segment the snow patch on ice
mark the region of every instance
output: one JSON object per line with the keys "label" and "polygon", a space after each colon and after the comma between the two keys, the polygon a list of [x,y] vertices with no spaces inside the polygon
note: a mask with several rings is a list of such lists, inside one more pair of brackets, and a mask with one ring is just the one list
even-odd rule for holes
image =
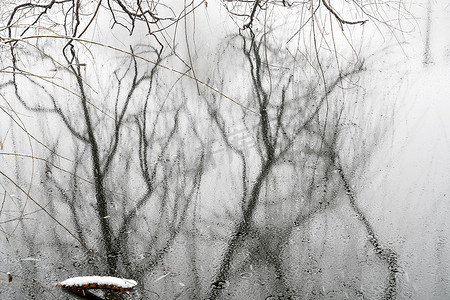
{"label": "snow patch on ice", "polygon": [[133,280],[107,276],[82,276],[80,277],[76,277],[70,278],[61,282],[61,286],[65,287],[76,286],[82,286],[91,284],[115,286],[127,289],[136,286],[137,282]]}

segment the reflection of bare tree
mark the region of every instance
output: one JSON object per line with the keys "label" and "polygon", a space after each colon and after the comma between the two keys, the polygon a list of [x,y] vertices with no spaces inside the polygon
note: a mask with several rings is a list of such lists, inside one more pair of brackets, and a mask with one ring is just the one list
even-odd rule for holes
{"label": "reflection of bare tree", "polygon": [[[247,265],[261,263],[270,267],[275,276],[272,282],[272,294],[288,298],[294,296],[310,297],[304,292],[311,288],[293,283],[288,274],[292,261],[284,259],[289,243],[293,238],[293,231],[303,227],[312,219],[327,209],[336,207],[336,200],[342,192],[349,195],[350,204],[369,236],[369,240],[380,259],[386,262],[389,269],[389,282],[386,291],[386,298],[394,298],[396,291],[396,273],[398,268],[396,255],[392,250],[382,247],[369,220],[358,206],[354,193],[349,184],[348,179],[337,159],[335,146],[340,125],[339,110],[335,122],[327,115],[324,120],[328,124],[325,128],[321,120],[321,116],[327,102],[334,98],[334,91],[344,79],[362,71],[364,65],[358,64],[336,78],[329,78],[326,93],[320,97],[321,90],[317,89],[309,92],[303,97],[295,97],[289,92],[295,84],[289,74],[272,74],[280,89],[265,87],[264,83],[270,74],[262,59],[262,53],[270,48],[264,49],[264,39],[248,38],[242,36],[244,55],[248,62],[254,100],[259,113],[257,125],[248,131],[256,142],[256,151],[259,156],[257,166],[260,166],[256,176],[249,179],[249,168],[254,167],[239,147],[232,143],[227,130],[226,120],[212,104],[209,105],[209,112],[226,146],[240,157],[242,182],[241,217],[237,220],[232,234],[222,255],[220,266],[209,294],[209,298],[214,299],[220,296],[230,280],[234,282],[238,276],[238,272],[247,269],[232,267],[240,264]],[[304,194],[305,201],[298,213],[277,215],[278,211],[269,207],[292,206],[295,204],[287,198],[279,199],[271,190],[281,190],[290,189],[289,196],[295,198],[297,193]],[[286,187],[283,183],[277,183],[277,176],[284,171],[297,175],[302,182],[301,186]],[[261,227],[261,222],[255,214],[264,206],[268,207],[266,211],[266,226]],[[247,261],[238,254],[244,248],[251,253]],[[273,221],[274,218],[285,218],[286,220]],[[296,255],[306,255],[307,250]],[[314,288],[309,293],[318,293]],[[361,290],[356,290],[355,294],[361,294]]]}
{"label": "reflection of bare tree", "polygon": [[[56,176],[53,166],[58,165],[58,156],[51,153],[44,161],[42,188],[50,192],[46,195],[50,201],[49,211],[57,216],[62,214],[61,207],[67,207],[71,222],[80,241],[87,247],[95,249],[77,263],[78,268],[115,275],[132,277],[140,281],[161,262],[183,227],[201,181],[203,164],[203,147],[196,153],[186,153],[186,142],[184,136],[190,128],[179,124],[190,118],[184,98],[170,95],[173,99],[158,101],[157,96],[168,92],[157,78],[157,66],[147,71],[139,65],[133,55],[125,63],[126,67],[119,66],[109,82],[108,91],[100,105],[94,105],[101,96],[91,94],[92,80],[86,76],[82,65],[78,59],[77,49],[72,45],[67,58],[69,68],[64,76],[73,82],[80,99],[75,98],[70,102],[55,96],[49,87],[26,77],[19,80],[14,73],[11,86],[17,98],[26,110],[40,114],[49,120],[53,114],[59,117],[55,121],[67,135],[60,140],[61,132],[47,131],[46,126],[42,126],[47,145],[53,145],[53,153],[70,150],[72,165],[65,171],[71,174],[68,178]],[[30,84],[45,96],[35,102],[29,100],[23,87]],[[55,230],[53,236],[57,244],[58,254],[63,262],[68,254],[63,250],[74,246],[65,245]],[[23,227],[26,243],[33,243],[36,239],[27,233],[28,229]],[[152,50],[158,63],[163,58],[161,51]],[[192,127],[193,138],[197,135],[199,146],[202,140]],[[195,145],[195,141],[191,139],[188,146]],[[94,229],[97,223],[99,231]]]}
{"label": "reflection of bare tree", "polygon": [[[201,178],[202,171],[202,160],[201,155],[194,165],[187,161],[186,154],[176,147],[183,147],[180,138],[179,124],[184,103],[180,103],[169,112],[162,111],[168,107],[162,103],[154,119],[149,111],[150,107],[156,105],[151,94],[156,74],[156,66],[148,74],[138,75],[137,62],[133,59],[132,66],[129,70],[134,73],[128,89],[124,103],[119,106],[119,91],[122,84],[122,79],[118,78],[118,96],[116,100],[114,114],[115,123],[108,142],[99,144],[97,136],[103,135],[102,140],[105,141],[104,133],[93,126],[92,109],[88,107],[85,101],[81,101],[84,116],[87,145],[91,152],[92,172],[95,182],[95,190],[96,208],[103,247],[102,253],[106,254],[108,272],[113,274],[117,273],[118,261],[120,257],[128,274],[133,277],[139,279],[152,270],[165,254],[184,223],[188,209]],[[133,176],[134,170],[130,168],[131,160],[137,160],[144,188],[141,193],[126,192],[138,199],[134,204],[123,202],[122,221],[115,233],[110,218],[112,208],[107,191],[106,180],[121,180],[114,175],[117,169],[122,167],[130,174],[124,176]],[[137,90],[145,83],[148,87],[141,111],[131,118],[127,124],[136,124],[138,131],[135,150],[129,154],[118,151],[121,137],[126,123],[127,109]],[[129,234],[131,230],[136,230],[136,217],[141,210],[145,209],[151,202],[154,209],[159,206],[156,226],[152,227],[147,246],[143,243],[141,248],[129,247]],[[168,122],[168,118],[173,118],[172,128],[168,134],[158,132],[159,121]],[[79,68],[71,70],[77,75],[77,81],[82,97],[86,97],[81,72]],[[146,256],[138,265],[130,260],[130,253],[138,250]],[[117,155],[124,157],[124,165],[115,161],[114,169],[112,163]],[[128,187],[118,184],[125,192]],[[169,157],[168,153],[173,153],[173,157]],[[162,53],[157,53],[159,58]],[[154,161],[149,160],[156,157]]]}

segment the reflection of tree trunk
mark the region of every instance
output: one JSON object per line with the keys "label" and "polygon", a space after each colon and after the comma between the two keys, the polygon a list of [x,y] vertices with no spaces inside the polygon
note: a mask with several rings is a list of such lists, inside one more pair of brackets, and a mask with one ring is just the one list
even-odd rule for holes
{"label": "reflection of tree trunk", "polygon": [[[103,185],[104,178],[100,166],[100,157],[98,145],[94,134],[94,130],[91,121],[91,117],[85,100],[81,102],[84,114],[85,122],[90,144],[91,148],[91,155],[93,167],[93,173],[95,185],[95,194],[97,206],[97,213],[98,211],[102,238],[102,242],[104,246],[105,253],[107,256],[108,270],[108,274],[115,275],[116,264],[115,253],[112,242],[112,230],[108,217],[108,207]],[[86,99],[83,83],[79,73],[77,79],[83,99]]]}
{"label": "reflection of tree trunk", "polygon": [[[244,211],[242,219],[238,223],[231,238],[228,242],[228,248],[225,250],[219,270],[209,296],[210,299],[214,299],[220,295],[223,281],[224,283],[229,275],[231,264],[234,254],[239,247],[246,235],[250,233],[252,220],[257,206],[263,184],[270,173],[276,161],[275,151],[276,139],[272,138],[270,123],[267,110],[269,103],[269,98],[262,85],[261,74],[263,68],[259,51],[261,43],[258,45],[254,37],[250,41],[250,48],[246,50],[247,44],[246,38],[243,38],[244,43],[243,50],[250,64],[251,70],[251,77],[259,108],[260,118],[260,140],[265,151],[261,155],[261,162],[262,166],[251,190],[247,204],[243,198],[242,206]],[[225,136],[224,127],[220,126],[217,116],[214,119],[222,132]],[[276,269],[279,271],[279,265]],[[243,163],[246,163],[244,158]]]}
{"label": "reflection of tree trunk", "polygon": [[228,278],[234,253],[239,248],[243,238],[249,233],[253,216],[257,206],[263,184],[270,172],[276,160],[274,146],[277,143],[273,141],[271,134],[270,123],[268,116],[267,109],[269,102],[269,98],[262,85],[261,74],[262,65],[259,50],[261,44],[257,45],[254,36],[251,41],[250,49],[246,50],[246,38],[243,38],[244,44],[243,48],[244,54],[248,59],[251,67],[251,76],[258,103],[260,116],[260,130],[261,138],[265,151],[265,155],[261,152],[261,159],[262,167],[251,190],[249,199],[247,203],[243,205],[243,216],[241,220],[237,225],[231,238],[228,242],[228,247],[224,253],[217,277],[209,296],[210,299],[214,299],[220,295],[223,283]]}
{"label": "reflection of tree trunk", "polygon": [[[228,246],[223,256],[219,271],[216,277],[215,283],[224,282],[228,278],[231,266],[231,264],[234,254],[239,247],[243,239],[249,233],[251,226],[251,221],[253,217],[259,197],[262,186],[263,183],[270,171],[275,161],[270,159],[262,168],[252,189],[251,194],[247,208],[244,211],[242,220],[238,224],[231,238],[228,242]],[[214,285],[208,298],[214,299],[220,295],[221,290]]]}
{"label": "reflection of tree trunk", "polygon": [[431,28],[431,24],[432,20],[431,21],[432,13],[432,0],[428,0],[427,11],[427,17],[426,30],[425,34],[426,34],[425,38],[424,53],[424,59],[423,63],[426,64],[432,63],[432,59],[430,45]]}

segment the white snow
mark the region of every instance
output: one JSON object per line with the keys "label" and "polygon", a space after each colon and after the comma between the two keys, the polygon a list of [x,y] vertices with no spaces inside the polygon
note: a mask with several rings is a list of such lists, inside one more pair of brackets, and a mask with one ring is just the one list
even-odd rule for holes
{"label": "white snow", "polygon": [[37,258],[32,257],[29,257],[21,259],[23,261],[35,261],[37,262],[42,260]]}
{"label": "white snow", "polygon": [[82,276],[80,277],[76,277],[70,278],[61,282],[61,286],[65,287],[74,286],[81,286],[91,284],[104,285],[108,285],[115,286],[127,289],[136,286],[137,282],[133,280],[107,276]]}

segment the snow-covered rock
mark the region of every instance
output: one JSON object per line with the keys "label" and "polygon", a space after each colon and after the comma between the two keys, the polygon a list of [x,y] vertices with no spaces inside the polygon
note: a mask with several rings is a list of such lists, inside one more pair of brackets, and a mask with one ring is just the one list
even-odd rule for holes
{"label": "snow-covered rock", "polygon": [[82,276],[80,277],[75,277],[67,279],[56,285],[63,288],[72,289],[108,289],[113,290],[128,291],[138,284],[135,280],[121,278],[106,276]]}

